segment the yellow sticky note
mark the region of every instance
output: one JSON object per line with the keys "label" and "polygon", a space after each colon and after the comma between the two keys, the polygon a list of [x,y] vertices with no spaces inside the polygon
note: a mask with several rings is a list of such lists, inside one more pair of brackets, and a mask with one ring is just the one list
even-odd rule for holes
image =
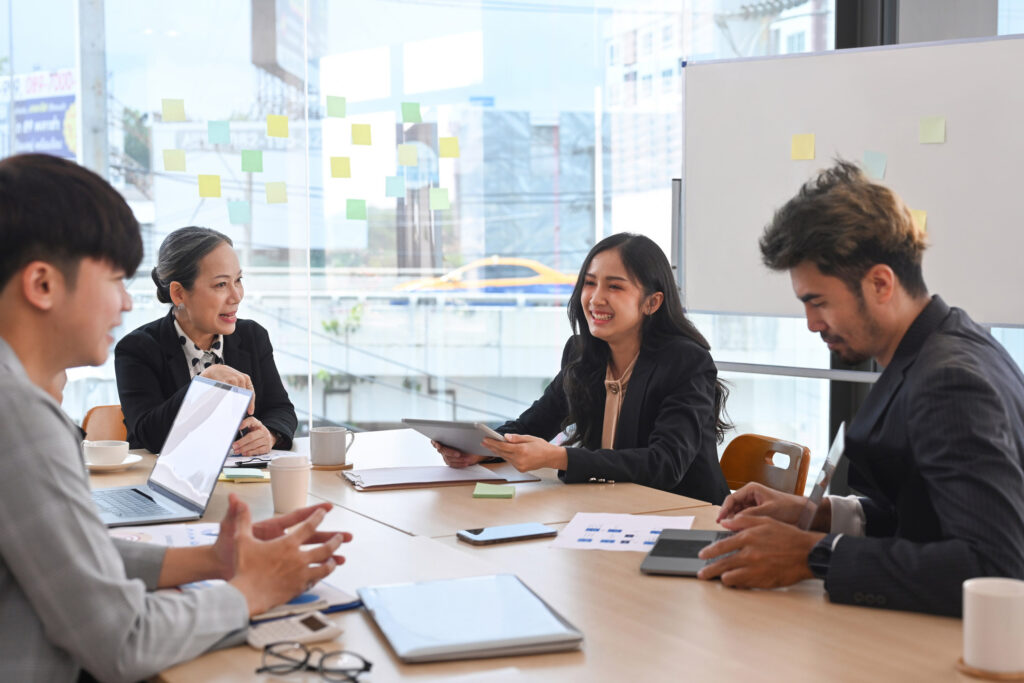
{"label": "yellow sticky note", "polygon": [[266,200],[268,204],[283,203],[287,203],[287,196],[286,183],[282,181],[280,182],[269,182],[265,183]]}
{"label": "yellow sticky note", "polygon": [[283,115],[267,115],[267,135],[271,137],[278,137],[287,138],[289,135],[289,124],[288,117]]}
{"label": "yellow sticky note", "polygon": [[924,210],[910,209],[911,216],[916,226],[923,232],[927,232],[927,212]]}
{"label": "yellow sticky note", "polygon": [[356,145],[371,145],[371,131],[370,124],[352,124],[352,143]]}
{"label": "yellow sticky note", "polygon": [[184,99],[162,99],[162,118],[164,122],[181,122],[186,120],[185,116]]}
{"label": "yellow sticky note", "polygon": [[416,145],[412,144],[398,144],[398,157],[399,165],[404,166],[418,166],[418,149]]}
{"label": "yellow sticky note", "polygon": [[164,171],[186,172],[186,159],[184,150],[175,149],[163,150]]}
{"label": "yellow sticky note", "polygon": [[793,134],[791,141],[791,160],[813,160],[815,157],[815,134]]}
{"label": "yellow sticky note", "polygon": [[350,157],[330,157],[331,171],[331,176],[334,178],[351,178]]}
{"label": "yellow sticky note", "polygon": [[439,156],[445,158],[456,158],[460,156],[459,146],[457,137],[441,137],[439,140]]}
{"label": "yellow sticky note", "polygon": [[920,118],[919,125],[919,143],[926,144],[941,144],[945,142],[946,136],[946,121],[944,117],[940,116],[929,116]]}
{"label": "yellow sticky note", "polygon": [[198,178],[199,196],[206,198],[214,198],[221,197],[221,180],[219,175],[204,175],[200,174]]}

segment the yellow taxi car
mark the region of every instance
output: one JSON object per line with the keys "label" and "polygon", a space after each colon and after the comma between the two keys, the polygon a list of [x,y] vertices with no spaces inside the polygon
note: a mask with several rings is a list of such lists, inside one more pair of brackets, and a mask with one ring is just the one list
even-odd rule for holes
{"label": "yellow taxi car", "polygon": [[570,295],[576,282],[576,277],[558,271],[532,259],[493,256],[471,262],[440,277],[420,279],[394,286],[393,290],[411,292],[445,292],[557,294]]}

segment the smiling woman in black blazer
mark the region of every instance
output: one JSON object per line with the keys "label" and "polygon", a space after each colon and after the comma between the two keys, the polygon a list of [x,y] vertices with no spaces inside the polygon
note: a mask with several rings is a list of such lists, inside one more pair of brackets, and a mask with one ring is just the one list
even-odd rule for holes
{"label": "smiling woman in black blazer", "polygon": [[[719,504],[729,492],[718,462],[717,447],[729,426],[722,417],[727,392],[719,379],[705,339],[685,316],[669,264],[660,248],[647,237],[624,233],[608,237],[593,247],[584,262],[567,309],[574,334],[565,345],[560,371],[539,399],[518,418],[498,428],[507,441],[484,439],[485,446],[523,472],[544,467],[556,468],[565,483],[596,481],[632,482]],[[483,458],[434,443],[449,465],[460,468],[478,462]],[[562,430],[569,435],[566,447],[548,443]]]}
{"label": "smiling woman in black blazer", "polygon": [[244,294],[241,270],[230,239],[217,231],[198,227],[186,227],[170,233],[161,246],[157,265],[152,272],[159,301],[173,305],[168,315],[141,327],[124,337],[115,348],[115,369],[119,395],[131,447],[159,453],[192,377],[199,376],[254,390],[254,402],[240,428],[246,432],[232,445],[236,453],[249,456],[265,454],[272,448],[289,449],[298,421],[273,359],[273,350],[266,330],[251,320],[237,319],[237,311]]}

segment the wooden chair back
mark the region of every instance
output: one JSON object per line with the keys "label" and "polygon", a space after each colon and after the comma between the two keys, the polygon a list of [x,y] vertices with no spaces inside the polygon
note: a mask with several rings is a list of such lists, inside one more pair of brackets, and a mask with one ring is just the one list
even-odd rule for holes
{"label": "wooden chair back", "polygon": [[86,414],[82,423],[82,428],[86,433],[86,440],[127,440],[127,433],[123,415],[120,405],[107,405],[92,407]]}
{"label": "wooden chair back", "polygon": [[[791,442],[754,434],[743,434],[734,438],[726,448],[720,461],[720,465],[730,489],[738,489],[748,482],[755,481],[776,490],[803,495],[809,467],[810,451],[807,447]],[[789,456],[789,465],[785,468],[777,467],[773,462],[773,455],[779,453]]]}

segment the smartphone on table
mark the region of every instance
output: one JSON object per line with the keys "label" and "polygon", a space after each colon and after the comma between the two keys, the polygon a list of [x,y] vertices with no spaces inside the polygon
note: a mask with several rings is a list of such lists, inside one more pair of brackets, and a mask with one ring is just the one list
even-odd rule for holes
{"label": "smartphone on table", "polygon": [[485,545],[513,541],[556,536],[558,530],[540,523],[533,522],[473,529],[458,530],[457,535],[459,540],[475,545]]}

